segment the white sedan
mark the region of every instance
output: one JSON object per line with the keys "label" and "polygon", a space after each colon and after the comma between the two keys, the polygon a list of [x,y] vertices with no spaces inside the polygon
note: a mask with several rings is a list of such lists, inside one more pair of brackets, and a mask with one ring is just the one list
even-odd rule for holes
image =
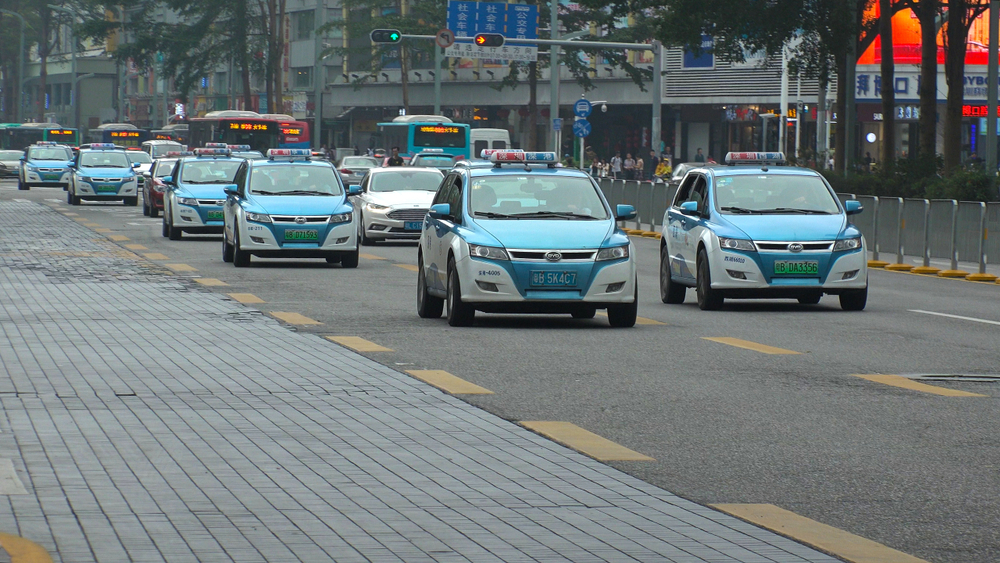
{"label": "white sedan", "polygon": [[372,168],[361,182],[362,193],[356,197],[355,208],[358,215],[358,237],[363,245],[370,245],[376,242],[394,239],[419,240],[425,216],[444,176],[441,171],[432,168],[406,167]]}

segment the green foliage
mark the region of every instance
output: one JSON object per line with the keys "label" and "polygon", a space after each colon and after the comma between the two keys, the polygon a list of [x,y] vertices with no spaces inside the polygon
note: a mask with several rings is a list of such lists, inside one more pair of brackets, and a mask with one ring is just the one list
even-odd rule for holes
{"label": "green foliage", "polygon": [[942,160],[940,156],[933,159],[901,159],[891,169],[879,170],[871,174],[861,173],[846,177],[827,171],[822,172],[837,193],[847,193],[885,197],[922,198],[929,199],[953,199],[963,201],[998,201],[998,179],[976,169],[962,169],[947,177],[942,177],[938,172],[943,166]]}

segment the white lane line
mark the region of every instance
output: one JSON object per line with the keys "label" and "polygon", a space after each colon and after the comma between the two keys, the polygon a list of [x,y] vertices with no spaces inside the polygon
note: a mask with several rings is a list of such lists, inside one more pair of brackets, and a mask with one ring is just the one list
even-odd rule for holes
{"label": "white lane line", "polygon": [[911,312],[944,317],[977,322],[987,324],[1000,325],[1000,322],[977,318],[943,313],[920,310],[908,310]]}

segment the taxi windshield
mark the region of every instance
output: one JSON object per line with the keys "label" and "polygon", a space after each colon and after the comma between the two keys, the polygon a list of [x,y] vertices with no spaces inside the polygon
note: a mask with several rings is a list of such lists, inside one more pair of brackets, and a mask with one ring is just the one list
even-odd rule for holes
{"label": "taxi windshield", "polygon": [[130,168],[130,165],[123,151],[89,151],[80,153],[80,161],[79,166],[82,168]]}
{"label": "taxi windshield", "polygon": [[449,155],[423,155],[413,158],[410,164],[417,167],[424,167],[451,168],[453,165],[453,157]]}
{"label": "taxi windshield", "polygon": [[28,150],[27,160],[34,160],[67,161],[72,160],[70,149],[63,147],[30,147]]}
{"label": "taxi windshield", "polygon": [[587,178],[563,176],[537,176],[498,175],[487,177],[473,177],[470,198],[470,208],[475,216],[493,219],[609,219],[609,214],[593,183]]}
{"label": "taxi windshield", "polygon": [[840,212],[836,199],[821,178],[815,176],[778,174],[748,174],[731,176],[715,177],[715,198],[718,209],[725,214],[836,214]]}
{"label": "taxi windshield", "polygon": [[176,159],[160,159],[155,172],[156,177],[160,178],[170,176],[172,172]]}
{"label": "taxi windshield", "polygon": [[443,176],[440,172],[423,170],[398,170],[394,169],[372,174],[368,192],[413,191],[411,190],[437,192]]}
{"label": "taxi windshield", "polygon": [[181,166],[180,182],[187,184],[231,184],[240,165],[240,161],[208,159],[203,160],[187,159]]}
{"label": "taxi windshield", "polygon": [[126,152],[128,159],[132,163],[151,163],[152,161],[151,156],[144,152],[140,151],[131,150]]}
{"label": "taxi windshield", "polygon": [[262,195],[341,195],[343,192],[333,168],[326,166],[291,164],[293,165],[261,166],[257,167],[252,170],[250,181],[250,192]]}

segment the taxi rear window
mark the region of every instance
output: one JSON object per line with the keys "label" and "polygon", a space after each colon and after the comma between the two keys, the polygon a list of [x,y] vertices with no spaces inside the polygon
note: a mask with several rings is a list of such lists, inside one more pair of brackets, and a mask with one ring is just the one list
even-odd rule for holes
{"label": "taxi rear window", "polygon": [[718,209],[726,214],[837,214],[840,210],[837,201],[825,183],[819,177],[808,175],[767,174],[763,173],[715,177],[715,198]]}
{"label": "taxi rear window", "polygon": [[470,207],[473,214],[483,217],[498,219],[516,219],[531,218],[550,219],[569,218],[592,219],[608,219],[610,215],[594,185],[588,178],[566,176],[492,175],[483,177],[473,177],[470,195]]}

